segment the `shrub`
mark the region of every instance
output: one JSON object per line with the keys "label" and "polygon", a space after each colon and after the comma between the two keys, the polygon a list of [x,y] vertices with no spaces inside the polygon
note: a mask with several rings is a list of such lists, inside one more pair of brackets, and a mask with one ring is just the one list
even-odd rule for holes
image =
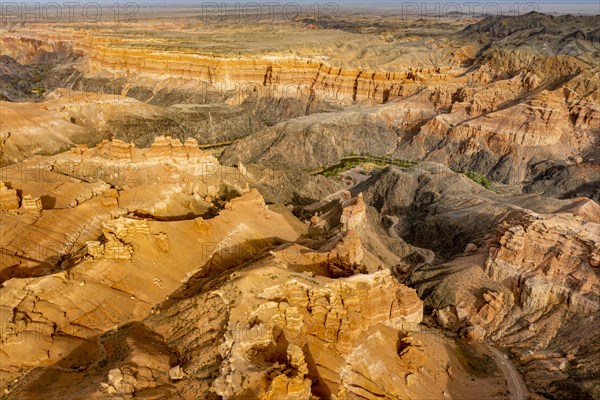
{"label": "shrub", "polygon": [[469,170],[461,172],[470,179],[479,184],[489,190],[492,186],[492,181],[488,180],[486,176],[473,171],[467,171]]}

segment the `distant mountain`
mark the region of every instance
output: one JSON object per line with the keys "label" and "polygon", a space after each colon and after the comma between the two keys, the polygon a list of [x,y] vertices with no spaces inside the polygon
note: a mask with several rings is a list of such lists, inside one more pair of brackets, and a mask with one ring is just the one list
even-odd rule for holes
{"label": "distant mountain", "polygon": [[545,34],[550,34],[563,37],[580,32],[578,38],[594,41],[598,39],[598,28],[600,25],[600,15],[592,16],[578,16],[568,15],[554,16],[536,12],[532,12],[518,16],[491,16],[471,25],[468,26],[461,32],[466,35],[481,34],[486,34],[492,39],[503,39],[513,35],[525,33],[529,36],[533,36]]}

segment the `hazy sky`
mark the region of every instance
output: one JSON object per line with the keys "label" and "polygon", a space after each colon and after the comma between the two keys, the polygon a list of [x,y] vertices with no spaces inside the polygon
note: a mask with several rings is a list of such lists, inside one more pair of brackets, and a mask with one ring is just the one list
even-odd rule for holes
{"label": "hazy sky", "polygon": [[312,5],[317,4],[322,7],[334,4],[344,9],[353,8],[359,9],[376,8],[384,8],[398,11],[430,13],[439,13],[439,10],[450,11],[460,10],[465,13],[469,12],[495,14],[500,13],[510,15],[517,13],[521,14],[533,10],[549,13],[600,14],[600,0],[547,0],[527,1],[502,0],[486,1],[468,0],[446,1],[418,0],[414,1],[392,0],[373,0],[369,1],[359,0],[259,0],[250,1],[246,0],[216,0],[212,1],[198,0],[55,0],[51,1],[45,0],[20,0],[10,1],[0,0],[0,7],[9,4],[37,3],[39,4],[52,3],[61,5],[63,3],[77,3],[84,5],[89,3],[112,4],[118,3],[122,5],[134,3],[140,6],[181,5],[197,7],[207,6],[213,4],[239,4],[243,5],[251,3],[256,4],[274,4],[278,7],[282,7],[288,4]]}
{"label": "hazy sky", "polygon": [[493,1],[479,0],[435,1],[427,0],[423,1],[379,0],[368,1],[354,0],[339,0],[334,2],[341,5],[359,5],[365,7],[372,5],[381,5],[401,9],[408,9],[411,5],[417,5],[420,9],[427,10],[444,9],[459,8],[467,12],[471,10],[477,11],[486,10],[491,13],[498,6],[503,10],[524,10],[529,11],[533,9],[537,11],[544,12],[577,13],[596,14],[600,14],[600,0],[543,0],[533,1],[497,0]]}
{"label": "hazy sky", "polygon": [[272,3],[284,5],[289,3],[310,4],[318,4],[322,6],[332,3],[337,4],[342,7],[370,8],[379,6],[388,9],[414,9],[415,5],[422,10],[448,9],[459,8],[468,14],[469,10],[479,11],[486,10],[492,14],[498,6],[505,12],[512,10],[524,10],[528,11],[532,9],[543,12],[600,14],[600,0],[546,0],[528,1],[503,0],[487,1],[468,0],[446,1],[418,0],[414,1],[392,0],[373,0],[369,1],[359,0],[335,0],[331,1],[325,0],[256,0],[252,1],[244,0],[216,0],[212,1],[196,0],[138,0],[137,4],[181,4],[202,6],[210,3],[245,4],[252,3],[257,4]]}

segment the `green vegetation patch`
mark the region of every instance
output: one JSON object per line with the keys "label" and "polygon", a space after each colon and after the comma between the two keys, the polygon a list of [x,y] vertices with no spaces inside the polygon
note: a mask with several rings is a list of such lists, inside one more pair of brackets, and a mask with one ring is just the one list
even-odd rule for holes
{"label": "green vegetation patch", "polygon": [[490,190],[492,186],[492,182],[483,175],[473,171],[470,171],[466,170],[468,171],[463,171],[462,174],[466,176],[473,181],[479,184],[485,188]]}
{"label": "green vegetation patch", "polygon": [[[317,171],[306,171],[314,175],[321,175],[327,177],[337,177],[342,173],[358,166],[362,164],[369,163],[384,167],[391,165],[403,168],[409,168],[419,163],[417,162],[401,159],[396,159],[389,157],[380,157],[369,155],[362,155],[350,154],[350,155],[342,158],[338,164],[325,167]],[[453,172],[461,173],[478,184],[487,189],[492,189],[493,183],[486,176],[474,171],[467,170],[457,171]]]}
{"label": "green vegetation patch", "polygon": [[393,165],[398,167],[405,168],[412,167],[418,163],[407,160],[379,157],[368,155],[363,156],[351,155],[341,159],[340,163],[326,167],[313,174],[316,175],[322,175],[326,177],[332,177],[339,176],[342,172],[347,171],[360,165],[366,163],[370,163],[384,167],[389,165]]}

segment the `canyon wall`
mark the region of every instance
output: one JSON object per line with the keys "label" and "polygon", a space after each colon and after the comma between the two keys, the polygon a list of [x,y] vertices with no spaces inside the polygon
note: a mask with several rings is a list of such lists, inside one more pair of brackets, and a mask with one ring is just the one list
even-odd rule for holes
{"label": "canyon wall", "polygon": [[253,54],[240,56],[226,55],[197,49],[158,43],[136,42],[89,32],[56,32],[52,35],[40,34],[30,37],[5,35],[1,38],[3,51],[20,62],[27,63],[63,58],[71,51],[71,59],[85,55],[86,59],[85,72],[89,74],[100,72],[105,75],[109,71],[116,78],[139,74],[156,81],[170,78],[208,82],[220,91],[235,91],[244,97],[256,92],[284,97],[320,97],[326,100],[345,103],[364,100],[371,100],[377,103],[383,103],[406,94],[406,84],[425,80],[429,82],[446,80],[461,71],[451,71],[450,67],[419,68],[400,66],[394,70],[354,68],[329,64],[322,60],[294,56]]}

